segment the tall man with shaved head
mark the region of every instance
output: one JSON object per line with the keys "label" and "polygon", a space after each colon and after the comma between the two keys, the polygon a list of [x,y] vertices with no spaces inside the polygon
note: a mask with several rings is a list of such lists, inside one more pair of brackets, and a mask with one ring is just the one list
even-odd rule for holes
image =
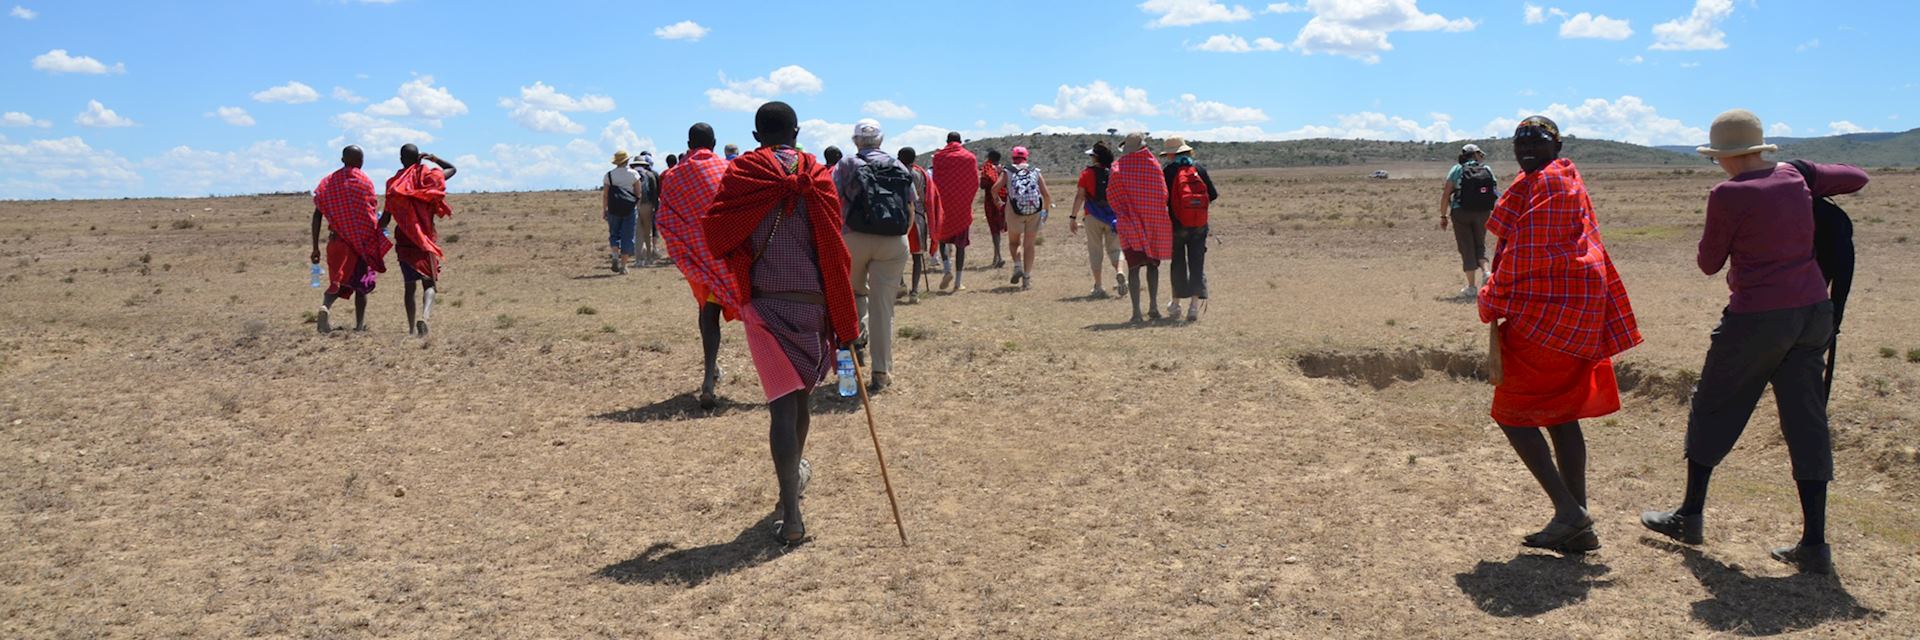
{"label": "tall man with shaved head", "polygon": [[378,273],[385,272],[384,256],[394,246],[379,230],[376,208],[377,201],[372,181],[363,173],[364,153],[358,146],[347,146],[342,153],[342,167],[324,178],[314,190],[315,211],[312,217],[312,250],[309,261],[318,265],[322,258],[319,238],[323,218],[331,232],[325,255],[328,273],[328,285],[316,319],[317,330],[323,334],[331,331],[330,306],[341,297],[352,298],[355,304],[355,330],[365,331],[366,296],[374,289]]}
{"label": "tall man with shaved head", "polygon": [[976,156],[963,146],[961,135],[957,132],[948,132],[945,147],[933,152],[932,175],[937,192],[942,200],[934,240],[940,245],[953,247],[954,261],[943,265],[944,276],[939,289],[947,290],[950,284],[954,291],[964,290],[963,273],[973,220],[972,204],[977,191]]}
{"label": "tall man with shaved head", "polygon": [[769,102],[756,112],[754,137],[762,146],[733,160],[712,205],[702,222],[712,255],[723,260],[736,285],[720,297],[740,312],[752,358],[761,380],[771,415],[769,438],[779,489],[780,543],[796,544],[809,539],[799,505],[812,470],[803,455],[810,424],[810,394],[831,367],[835,348],[852,344],[861,331],[850,277],[851,261],[842,233],[841,207],[829,169],[794,146],[799,130],[797,114],[784,102]]}
{"label": "tall man with shaved head", "polygon": [[[458,170],[452,164],[430,153],[423,155],[413,143],[401,146],[400,159],[403,168],[386,182],[386,208],[379,221],[383,230],[390,219],[395,225],[394,243],[405,286],[404,303],[410,335],[426,337],[444,251],[437,244],[436,217],[448,217],[453,213],[446,201],[446,183]],[[424,289],[418,316],[415,303],[416,284]],[[434,167],[423,164],[422,159],[439,166]]]}
{"label": "tall man with shaved head", "polygon": [[729,164],[714,153],[716,137],[711,126],[703,122],[689,127],[687,144],[689,152],[661,178],[659,229],[677,266],[686,278],[699,308],[698,323],[702,344],[704,375],[699,400],[702,408],[712,408],[716,403],[715,391],[719,375],[717,360],[723,314],[728,319],[737,319],[738,311],[722,302],[724,294],[737,288],[732,275],[709,249],[701,219],[710,209]]}

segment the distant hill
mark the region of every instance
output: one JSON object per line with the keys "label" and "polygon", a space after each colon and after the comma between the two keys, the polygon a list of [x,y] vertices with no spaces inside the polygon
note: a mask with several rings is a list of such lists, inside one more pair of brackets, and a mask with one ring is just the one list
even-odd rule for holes
{"label": "distant hill", "polygon": [[[1211,169],[1346,166],[1423,162],[1454,162],[1462,145],[1475,142],[1487,153],[1490,162],[1512,163],[1511,141],[1498,139],[1463,140],[1447,142],[1411,142],[1333,139],[1257,142],[1212,142],[1189,140],[1201,161]],[[969,141],[967,148],[983,157],[987,149],[1008,150],[1017,145],[1026,146],[1041,167],[1084,166],[1084,151],[1099,139],[1108,139],[1117,146],[1119,139],[1097,134],[1022,134]],[[1686,154],[1626,143],[1593,139],[1568,138],[1564,155],[1586,164],[1684,165],[1700,163],[1689,148]],[[1157,150],[1162,149],[1162,139],[1151,139],[1150,144]]]}
{"label": "distant hill", "polygon": [[[1776,157],[1785,159],[1796,158],[1822,162],[1840,162],[1873,168],[1885,166],[1920,166],[1920,128],[1901,132],[1871,132],[1812,138],[1768,138],[1768,142],[1782,147]],[[1695,146],[1661,146],[1661,149],[1693,155]]]}

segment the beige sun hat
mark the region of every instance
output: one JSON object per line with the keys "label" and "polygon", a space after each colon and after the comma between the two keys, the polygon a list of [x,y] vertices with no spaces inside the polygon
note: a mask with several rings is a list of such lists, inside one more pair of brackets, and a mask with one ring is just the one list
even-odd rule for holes
{"label": "beige sun hat", "polygon": [[617,165],[626,165],[630,154],[623,150],[615,152],[612,159],[612,164]]}
{"label": "beige sun hat", "polygon": [[1183,137],[1176,136],[1165,139],[1163,146],[1168,150],[1161,153],[1162,156],[1169,156],[1193,151],[1193,148],[1187,144]]}
{"label": "beige sun hat", "polygon": [[1145,146],[1146,142],[1146,134],[1143,132],[1132,132],[1127,135],[1122,144],[1122,151],[1129,153],[1137,151]]}
{"label": "beige sun hat", "polygon": [[1711,124],[1709,145],[1699,147],[1695,150],[1702,155],[1711,158],[1724,158],[1764,152],[1778,151],[1777,145],[1765,144],[1762,121],[1753,113],[1744,109],[1733,109],[1720,114]]}

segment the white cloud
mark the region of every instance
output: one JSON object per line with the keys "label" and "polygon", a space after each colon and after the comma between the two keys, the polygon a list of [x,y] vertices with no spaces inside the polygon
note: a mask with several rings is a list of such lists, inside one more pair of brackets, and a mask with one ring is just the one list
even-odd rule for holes
{"label": "white cloud", "polygon": [[79,136],[52,140],[37,140],[15,144],[0,142],[0,198],[117,196],[138,191],[144,180],[125,158],[110,150],[92,148]]}
{"label": "white cloud", "polygon": [[755,110],[763,103],[785,94],[819,94],[823,89],[823,82],[816,76],[804,68],[797,65],[789,65],[775,70],[766,76],[740,81],[729,81],[723,73],[720,78],[724,87],[706,90],[710,106],[723,110],[750,112]]}
{"label": "white cloud", "polygon": [[1044,120],[1075,120],[1089,118],[1113,116],[1143,116],[1158,115],[1158,110],[1150,101],[1145,90],[1126,86],[1118,93],[1104,80],[1097,80],[1091,84],[1083,86],[1059,85],[1053,105],[1034,104],[1028,111],[1030,116]]}
{"label": "white cloud", "polygon": [[655,143],[649,138],[644,138],[638,135],[632,128],[630,122],[623,117],[612,121],[602,130],[600,140],[602,145],[609,151],[625,150],[635,154],[643,150],[651,150]]}
{"label": "white cloud", "polygon": [[1268,4],[1263,13],[1272,14],[1281,14],[1307,12],[1307,8],[1303,6],[1294,4],[1290,2]]}
{"label": "white cloud", "polygon": [[1636,55],[1629,58],[1621,58],[1620,61],[1625,64],[1633,64],[1635,65],[1645,63],[1645,57],[1640,55]]}
{"label": "white cloud", "polygon": [[[854,123],[832,122],[817,118],[802,120],[799,126],[798,142],[812,153],[819,154],[828,146],[839,146],[843,152],[851,153],[855,148],[851,140]],[[883,147],[894,148],[883,142]],[[887,141],[892,142],[890,134]]]}
{"label": "white cloud", "polygon": [[1859,133],[1876,132],[1876,129],[1860,126],[1846,120],[1842,120],[1829,123],[1829,130],[1831,135],[1841,135]]}
{"label": "white cloud", "polygon": [[26,127],[47,128],[52,125],[49,121],[42,119],[36,119],[25,113],[21,112],[10,111],[0,115],[0,127]]}
{"label": "white cloud", "polygon": [[310,103],[319,100],[319,93],[311,87],[298,81],[291,81],[284,85],[274,87],[251,94],[251,98],[255,101],[266,103],[284,103],[293,104]]}
{"label": "white cloud", "polygon": [[1732,0],[1696,0],[1696,4],[1688,16],[1656,25],[1652,28],[1657,41],[1649,48],[1656,50],[1717,50],[1726,48],[1725,33],[1718,28],[1718,23],[1732,14],[1734,7]]}
{"label": "white cloud", "polygon": [[1633,31],[1628,20],[1618,19],[1582,12],[1574,15],[1561,25],[1560,34],[1561,38],[1582,39],[1624,40],[1632,35]]}
{"label": "white cloud", "polygon": [[1263,110],[1251,107],[1237,107],[1214,101],[1199,101],[1194,94],[1183,94],[1173,108],[1173,112],[1184,121],[1197,124],[1243,124],[1263,122],[1270,120]]}
{"label": "white cloud", "polygon": [[240,127],[250,127],[256,124],[255,120],[242,108],[238,107],[221,106],[207,116],[216,116],[229,125]]}
{"label": "white cloud", "polygon": [[890,100],[879,100],[863,103],[862,112],[877,118],[896,120],[906,120],[916,118],[916,113],[909,107],[895,103]]}
{"label": "white cloud", "polygon": [[710,33],[710,29],[690,20],[656,28],[653,33],[656,37],[667,40],[683,40],[698,41]]}
{"label": "white cloud", "polygon": [[465,103],[454,97],[449,90],[443,87],[435,87],[433,77],[429,75],[422,75],[400,86],[397,97],[403,101],[408,110],[407,115],[428,120],[436,126],[440,119],[467,114],[468,109]]}
{"label": "white cloud", "polygon": [[1814,38],[1795,47],[1795,51],[1803,53],[1807,51],[1819,48],[1821,46],[1821,42],[1819,38]]}
{"label": "white cloud", "polygon": [[397,96],[368,106],[364,111],[369,115],[384,117],[401,117],[409,114],[410,110],[405,101]]}
{"label": "white cloud", "polygon": [[87,109],[76,116],[74,122],[84,127],[97,128],[111,128],[130,127],[136,124],[133,120],[123,117],[96,100],[90,100]]}
{"label": "white cloud", "polygon": [[1577,106],[1556,103],[1539,110],[1518,110],[1514,118],[1496,118],[1485,127],[1484,134],[1490,136],[1509,136],[1522,117],[1536,114],[1544,115],[1554,120],[1566,134],[1580,137],[1605,139],[1645,145],[1672,144],[1696,144],[1707,138],[1707,132],[1697,127],[1688,126],[1676,119],[1661,116],[1654,107],[1638,97],[1627,95],[1613,101],[1599,98],[1588,99]]}
{"label": "white cloud", "polygon": [[1186,26],[1206,23],[1246,21],[1252,18],[1252,12],[1242,6],[1237,5],[1229,7],[1215,0],[1147,0],[1137,6],[1144,12],[1158,17],[1147,24],[1151,28]]}
{"label": "white cloud", "polygon": [[33,69],[55,74],[70,73],[97,75],[110,74],[124,74],[126,70],[124,63],[116,63],[110,67],[89,56],[71,56],[66,49],[53,49],[32,59]]}
{"label": "white cloud", "polygon": [[432,142],[436,139],[428,132],[403,125],[393,121],[354,112],[346,112],[333,117],[330,122],[333,126],[342,130],[342,135],[329,141],[328,147],[340,147],[350,144],[359,144],[371,154],[380,149],[393,149],[408,143],[420,144]]}
{"label": "white cloud", "polygon": [[38,17],[38,13],[32,10],[16,5],[10,12],[10,16],[24,20],[32,20]]}
{"label": "white cloud", "polygon": [[1786,137],[1792,135],[1794,130],[1791,126],[1783,122],[1776,122],[1769,127],[1768,132],[1770,135]]}
{"label": "white cloud", "polygon": [[[461,167],[459,186],[463,189],[494,191],[567,188],[578,188],[598,185],[602,176],[611,166],[608,161],[614,149],[604,148],[584,139],[575,138],[564,145],[528,145],[494,144],[485,156],[469,154],[455,158],[454,162]],[[622,145],[618,149],[631,151],[652,147],[651,140],[640,139],[629,146]]]}
{"label": "white cloud", "polygon": [[597,112],[607,112],[617,108],[614,100],[606,96],[586,94],[577,99],[561,93],[540,81],[536,81],[534,85],[520,88],[522,102],[539,108],[570,112],[582,111]]}
{"label": "white cloud", "polygon": [[1446,114],[1430,114],[1432,122],[1422,123],[1414,119],[1372,112],[1337,115],[1333,125],[1310,125],[1286,131],[1268,131],[1258,126],[1225,126],[1196,130],[1156,131],[1156,135],[1168,136],[1179,135],[1191,141],[1199,140],[1219,142],[1232,141],[1269,141],[1325,138],[1418,141],[1449,141],[1471,137],[1452,128],[1452,118]]}
{"label": "white cloud", "polygon": [[139,166],[158,179],[164,191],[153,195],[180,196],[305,191],[313,187],[331,164],[311,149],[293,147],[284,140],[260,141],[240,151],[197,150],[187,146],[177,146],[158,156],[143,160]]}
{"label": "white cloud", "polygon": [[1437,14],[1422,13],[1417,6],[1417,0],[1308,0],[1307,8],[1315,14],[1298,33],[1290,47],[1304,54],[1320,53],[1350,57],[1371,64],[1380,61],[1380,54],[1394,49],[1388,38],[1389,34],[1396,31],[1471,31],[1477,23],[1467,18],[1449,19]]}
{"label": "white cloud", "polygon": [[361,104],[366,102],[366,98],[359,96],[352,91],[343,87],[335,86],[332,90],[331,97],[338,101],[350,104]]}
{"label": "white cloud", "polygon": [[1251,44],[1245,39],[1237,35],[1213,35],[1204,42],[1189,48],[1199,51],[1230,53],[1245,53],[1255,51],[1277,51],[1284,50],[1286,45],[1270,38],[1264,37],[1256,38]]}
{"label": "white cloud", "polygon": [[564,114],[583,111],[600,112],[612,111],[616,103],[609,97],[589,94],[576,98],[558,92],[555,88],[536,80],[535,85],[520,87],[520,99],[502,98],[499,102],[500,106],[510,110],[510,119],[533,131],[547,133],[580,134],[585,128]]}
{"label": "white cloud", "polygon": [[1542,7],[1529,3],[1523,5],[1524,15],[1524,20],[1526,24],[1540,24],[1546,21],[1545,11]]}

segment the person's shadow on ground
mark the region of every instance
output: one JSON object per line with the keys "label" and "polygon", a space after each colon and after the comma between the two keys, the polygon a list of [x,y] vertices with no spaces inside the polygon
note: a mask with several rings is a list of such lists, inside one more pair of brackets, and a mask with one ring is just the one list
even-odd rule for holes
{"label": "person's shadow on ground", "polygon": [[1784,577],[1758,577],[1709,557],[1700,550],[1653,539],[1641,539],[1644,545],[1680,555],[1685,566],[1713,597],[1691,604],[1692,617],[1716,631],[1752,637],[1768,636],[1810,629],[1828,622],[1881,617],[1882,613],[1861,606],[1845,589],[1837,577],[1803,573]]}
{"label": "person's shadow on ground", "polygon": [[1593,589],[1611,586],[1613,581],[1600,579],[1611,570],[1608,566],[1577,556],[1565,557],[1531,554],[1522,554],[1504,563],[1480,560],[1472,571],[1455,575],[1455,582],[1463,593],[1482,611],[1497,617],[1531,617],[1586,600]]}
{"label": "person's shadow on ground", "polygon": [[699,406],[697,392],[689,391],[645,406],[608,412],[593,416],[595,419],[629,423],[669,422],[716,417],[758,409],[762,405],[736,402],[724,396],[717,397],[715,408],[705,410]]}
{"label": "person's shadow on ground", "polygon": [[688,549],[676,549],[672,542],[656,543],[633,558],[601,568],[593,575],[623,584],[677,584],[692,588],[712,578],[729,574],[770,561],[783,555],[787,548],[776,541],[773,533],[776,516],[772,513],[743,530],[732,541]]}

